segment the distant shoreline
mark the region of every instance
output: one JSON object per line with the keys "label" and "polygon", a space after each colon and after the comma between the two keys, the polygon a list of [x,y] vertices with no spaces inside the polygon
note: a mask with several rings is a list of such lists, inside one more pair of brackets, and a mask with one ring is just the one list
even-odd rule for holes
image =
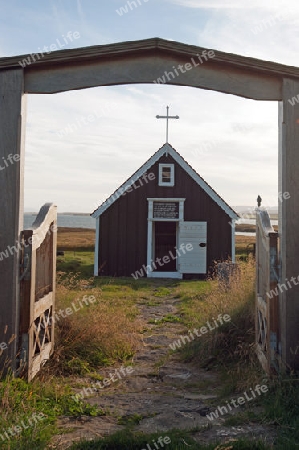
{"label": "distant shoreline", "polygon": [[[90,216],[84,213],[71,213],[67,214],[59,213],[58,216],[58,228],[62,233],[69,231],[73,232],[78,231],[85,230],[96,231],[95,223]],[[255,233],[256,229],[255,221],[251,221],[251,223],[235,223],[235,232],[240,233]],[[32,215],[34,216],[34,213],[24,213],[27,217],[27,227],[31,227],[32,220],[28,218]],[[278,228],[277,225],[273,225],[274,230],[277,231]],[[79,217],[76,221],[75,217]],[[67,220],[62,220],[65,218]],[[74,217],[74,219],[71,218]]]}
{"label": "distant shoreline", "polygon": [[[91,228],[73,227],[58,227],[58,231],[62,233],[75,232],[86,231],[90,231],[95,232],[96,230],[95,228]],[[245,232],[251,233],[255,233],[256,229],[255,225],[249,224],[236,224],[235,229],[236,232],[240,232],[247,233]],[[275,224],[273,227],[275,231],[277,231],[277,227]]]}
{"label": "distant shoreline", "polygon": [[61,233],[77,232],[90,231],[95,233],[96,231],[96,229],[95,228],[91,228],[75,227],[57,227],[58,231]]}
{"label": "distant shoreline", "polygon": [[[235,227],[235,231],[238,232],[255,232],[256,230],[256,225],[252,224],[236,224]],[[273,225],[273,227],[274,231],[278,231],[278,227],[277,225]]]}

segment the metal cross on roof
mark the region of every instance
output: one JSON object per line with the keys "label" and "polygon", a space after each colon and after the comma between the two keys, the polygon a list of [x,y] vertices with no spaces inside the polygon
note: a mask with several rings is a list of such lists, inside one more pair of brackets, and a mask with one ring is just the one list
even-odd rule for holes
{"label": "metal cross on roof", "polygon": [[178,115],[174,116],[169,116],[169,106],[166,107],[167,111],[167,115],[165,116],[156,115],[156,118],[159,119],[166,119],[166,143],[168,143],[168,123],[169,119],[179,119],[179,117]]}

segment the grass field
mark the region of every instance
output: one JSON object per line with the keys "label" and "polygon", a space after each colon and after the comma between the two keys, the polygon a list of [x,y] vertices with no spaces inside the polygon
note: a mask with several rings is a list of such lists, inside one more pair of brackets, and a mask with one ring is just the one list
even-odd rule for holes
{"label": "grass field", "polygon": [[61,226],[58,230],[57,243],[57,250],[71,250],[76,251],[85,250],[94,251],[95,235],[95,230],[88,229],[74,228],[61,228]]}
{"label": "grass field", "polygon": [[[85,275],[83,276],[93,275],[95,235],[95,230],[75,229],[63,228],[59,228],[58,232],[57,249],[65,252],[64,257],[58,257],[58,271],[66,272],[66,273],[79,271]],[[255,238],[254,236],[244,236],[236,235],[236,252],[237,258],[246,259],[250,253],[252,254]]]}
{"label": "grass field", "polygon": [[[95,236],[95,230],[76,228],[58,228],[58,237],[57,246],[59,250],[79,250],[80,248],[94,250]],[[236,238],[236,248],[243,242],[255,242],[255,236],[241,236],[237,235]],[[239,225],[236,229],[236,231],[245,231],[245,225]],[[254,232],[256,228],[252,225],[248,225],[249,231]]]}

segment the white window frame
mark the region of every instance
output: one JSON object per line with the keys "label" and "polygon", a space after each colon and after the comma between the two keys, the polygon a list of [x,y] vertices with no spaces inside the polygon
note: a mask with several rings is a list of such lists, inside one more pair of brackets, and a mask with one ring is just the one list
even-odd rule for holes
{"label": "white window frame", "polygon": [[[164,186],[173,187],[174,185],[174,164],[160,163],[159,166],[159,186]],[[163,168],[170,168],[170,182],[163,182],[162,179]]]}

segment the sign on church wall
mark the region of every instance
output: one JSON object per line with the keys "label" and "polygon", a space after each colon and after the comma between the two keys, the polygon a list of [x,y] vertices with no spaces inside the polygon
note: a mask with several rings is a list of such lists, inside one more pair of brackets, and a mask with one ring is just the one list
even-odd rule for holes
{"label": "sign on church wall", "polygon": [[179,219],[179,202],[154,202],[153,205],[153,218],[160,219]]}

